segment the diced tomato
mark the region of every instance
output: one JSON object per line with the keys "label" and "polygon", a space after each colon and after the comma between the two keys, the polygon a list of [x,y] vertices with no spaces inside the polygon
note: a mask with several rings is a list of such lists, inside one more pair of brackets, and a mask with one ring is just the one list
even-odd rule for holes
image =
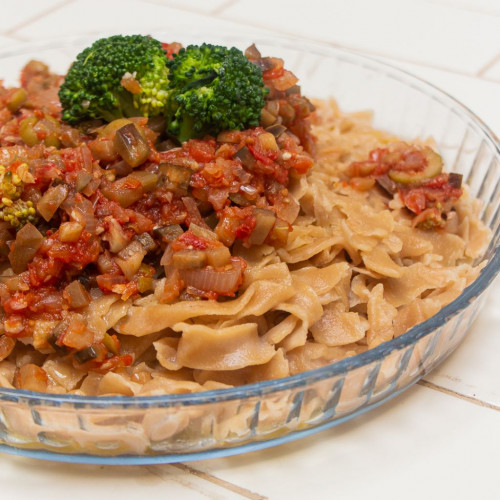
{"label": "diced tomato", "polygon": [[98,366],[93,370],[101,373],[105,373],[119,369],[117,368],[121,368],[132,365],[134,359],[132,355],[125,354],[123,355],[116,355],[109,358],[104,361]]}
{"label": "diced tomato", "polygon": [[182,46],[181,44],[177,42],[167,43],[163,42],[164,43],[161,43],[162,47],[165,52],[165,56],[169,59],[173,59],[173,55],[178,53]]}
{"label": "diced tomato", "polygon": [[205,250],[212,247],[216,246],[220,242],[215,241],[211,241],[205,238],[201,237],[195,235],[192,231],[188,230],[178,237],[172,244],[172,249],[174,252],[187,249]]}
{"label": "diced tomato", "polygon": [[102,291],[108,293],[112,293],[115,288],[119,285],[124,285],[129,282],[126,277],[122,275],[101,274],[103,275],[97,275],[96,280],[99,287]]}
{"label": "diced tomato", "polygon": [[252,215],[248,215],[236,229],[235,234],[236,237],[245,241],[250,236],[256,225],[256,218]]}
{"label": "diced tomato", "polygon": [[248,149],[256,159],[260,161],[266,165],[270,165],[277,160],[279,154],[278,151],[268,150],[264,151],[255,146],[256,144],[248,144]]}
{"label": "diced tomato", "polygon": [[290,163],[291,168],[292,168],[300,174],[304,174],[308,172],[311,167],[312,169],[313,163],[313,159],[308,155],[299,153],[292,156]]}
{"label": "diced tomato", "polygon": [[30,286],[37,287],[54,283],[58,278],[64,266],[63,262],[52,258],[45,258],[40,255],[35,255],[33,261],[28,265]]}
{"label": "diced tomato", "polygon": [[62,346],[63,345],[67,347],[79,350],[83,349],[92,345],[94,341],[94,335],[86,326],[82,321],[74,319],[70,324],[64,334],[59,337],[57,344]]}
{"label": "diced tomato", "polygon": [[263,72],[263,77],[265,80],[269,80],[283,76],[285,69],[282,67],[278,67],[276,68],[272,68]]}
{"label": "diced tomato", "polygon": [[426,207],[426,198],[424,190],[420,188],[417,188],[405,193],[401,192],[402,199],[408,209],[417,214],[424,210]]}
{"label": "diced tomato", "polygon": [[189,154],[192,158],[198,162],[203,163],[209,162],[215,160],[215,147],[216,145],[214,140],[199,140],[193,139],[188,142],[188,148]]}

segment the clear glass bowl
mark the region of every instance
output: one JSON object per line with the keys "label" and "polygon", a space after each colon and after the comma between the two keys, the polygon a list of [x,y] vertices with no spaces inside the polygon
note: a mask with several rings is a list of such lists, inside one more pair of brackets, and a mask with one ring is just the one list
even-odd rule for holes
{"label": "clear glass bowl", "polygon": [[[300,77],[304,95],[326,98],[334,95],[345,111],[369,109],[374,111],[374,125],[408,139],[433,136],[449,170],[462,173],[474,196],[484,201],[481,218],[492,230],[493,238],[483,258],[488,261],[479,278],[454,301],[433,317],[399,337],[367,352],[322,368],[285,378],[229,389],[152,397],[85,397],[49,395],[20,390],[0,389],[0,450],[40,458],[73,462],[128,464],[135,463],[164,463],[228,455],[270,446],[301,437],[350,419],[384,402],[409,387],[445,359],[462,340],[479,310],[487,290],[500,268],[500,153],[498,141],[480,119],[454,99],[427,83],[402,71],[363,56],[323,45],[282,38],[244,37],[237,35],[196,33],[180,30],[152,34],[160,39],[194,43],[205,41],[235,45],[243,49],[254,41],[263,54],[283,57],[288,67]],[[2,77],[14,85],[21,67],[31,58],[43,59],[56,71],[64,72],[78,51],[90,43],[88,37],[42,44],[19,46],[0,52]]]}

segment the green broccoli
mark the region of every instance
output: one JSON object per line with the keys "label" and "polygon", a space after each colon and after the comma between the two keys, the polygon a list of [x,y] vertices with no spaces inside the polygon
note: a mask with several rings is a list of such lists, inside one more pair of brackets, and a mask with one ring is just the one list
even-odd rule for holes
{"label": "green broccoli", "polygon": [[163,114],[168,95],[167,91],[168,75],[165,53],[160,42],[150,37],[139,35],[124,36],[118,35],[98,40],[81,52],[73,63],[59,91],[59,96],[63,109],[63,119],[71,123],[75,123],[87,119],[102,119],[109,121],[122,117],[139,116],[151,117]]}
{"label": "green broccoli", "polygon": [[11,171],[6,169],[3,165],[0,165],[0,220],[7,222],[15,229],[19,229],[29,222],[36,223],[38,219],[36,210],[32,201],[23,201],[20,197],[24,188],[24,184],[19,176]]}
{"label": "green broccoli", "polygon": [[172,60],[168,60],[170,100],[167,109],[168,132],[176,137],[182,142],[194,137],[200,137],[206,134],[215,135],[222,130],[241,129],[258,125],[267,92],[263,81],[261,69],[249,61],[239,49],[206,44],[200,46],[192,45],[180,50]]}

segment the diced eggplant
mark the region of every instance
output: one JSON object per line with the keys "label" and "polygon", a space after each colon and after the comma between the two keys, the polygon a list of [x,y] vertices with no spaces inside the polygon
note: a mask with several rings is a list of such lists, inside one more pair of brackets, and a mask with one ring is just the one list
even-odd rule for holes
{"label": "diced eggplant", "polygon": [[383,190],[392,195],[396,193],[398,191],[398,187],[396,182],[395,182],[390,178],[386,175],[382,175],[384,176],[377,177],[376,180],[377,183]]}
{"label": "diced eggplant", "polygon": [[119,177],[123,177],[129,174],[133,171],[133,169],[128,163],[123,160],[120,160],[120,161],[113,164],[106,168],[109,170],[113,170],[115,174],[115,176]]}
{"label": "diced eggplant", "polygon": [[166,126],[166,121],[165,117],[161,116],[155,116],[157,117],[152,117],[148,118],[147,126],[153,131],[157,133],[161,133],[165,130]]}
{"label": "diced eggplant", "polygon": [[204,239],[211,240],[216,240],[218,239],[216,233],[211,230],[212,229],[207,228],[195,223],[191,223],[189,226],[189,230],[194,234],[199,237],[206,238]]}
{"label": "diced eggplant", "polygon": [[6,243],[13,239],[13,229],[11,225],[7,222],[0,222],[0,258],[6,258],[9,253],[9,245]]}
{"label": "diced eggplant", "polygon": [[259,59],[261,58],[261,54],[254,43],[248,47],[245,51],[245,56],[249,59]]}
{"label": "diced eggplant", "polygon": [[165,242],[171,242],[177,239],[184,231],[180,225],[176,224],[171,224],[173,225],[168,225],[160,227],[154,228],[153,232],[156,236],[161,238]]}
{"label": "diced eggplant", "polygon": [[284,245],[287,243],[290,230],[290,226],[284,219],[277,218],[273,228],[270,233],[270,237],[275,244]]}
{"label": "diced eggplant", "polygon": [[198,269],[204,267],[207,262],[206,252],[199,250],[180,250],[182,251],[175,252],[172,257],[172,263],[175,268],[180,270],[189,269]]}
{"label": "diced eggplant", "polygon": [[236,193],[230,193],[229,195],[229,199],[235,204],[243,207],[248,206],[252,204],[252,202],[245,197],[242,193],[238,192]]}
{"label": "diced eggplant", "polygon": [[115,259],[116,264],[118,265],[127,279],[132,280],[142,264],[143,259],[147,252],[141,243],[134,239],[126,248],[120,251]]}
{"label": "diced eggplant", "polygon": [[131,166],[135,168],[145,162],[151,152],[149,146],[137,128],[133,123],[130,123],[117,130],[113,141],[116,150],[125,161]]}
{"label": "diced eggplant", "polygon": [[95,347],[91,346],[83,349],[75,353],[74,352],[74,357],[77,362],[81,364],[85,363],[94,359],[98,358],[99,354]]}
{"label": "diced eggplant", "polygon": [[212,213],[203,219],[207,226],[214,230],[217,225],[219,221],[216,212],[212,212]]}
{"label": "diced eggplant", "polygon": [[255,61],[255,64],[260,67],[262,71],[267,71],[274,68],[276,65],[276,59],[269,57],[264,57]]}
{"label": "diced eggplant", "polygon": [[163,141],[162,141],[156,145],[156,147],[157,151],[161,152],[165,152],[175,148],[179,146],[179,144],[173,140],[171,139],[167,139]]}
{"label": "diced eggplant", "polygon": [[244,146],[236,152],[235,157],[236,158],[240,159],[241,162],[243,166],[250,170],[254,169],[256,164],[256,160],[255,158],[250,151],[247,146]]}
{"label": "diced eggplant", "polygon": [[275,138],[278,138],[281,134],[287,130],[288,129],[284,126],[280,124],[276,124],[266,128],[266,131],[274,135]]}
{"label": "diced eggplant", "polygon": [[157,248],[157,244],[156,243],[149,233],[145,232],[136,236],[137,241],[139,241],[147,252],[151,252],[155,250]]}
{"label": "diced eggplant", "polygon": [[285,93],[287,96],[301,94],[301,88],[300,86],[295,84],[296,85],[293,85],[287,89],[286,88]]}
{"label": "diced eggplant", "polygon": [[462,182],[463,178],[462,174],[453,173],[449,173],[448,180],[449,185],[453,187],[453,188],[460,189],[462,186]]}
{"label": "diced eggplant", "polygon": [[158,183],[158,175],[147,171],[139,170],[131,173],[130,176],[131,177],[138,179],[142,186],[144,192],[149,192],[155,189]]}
{"label": "diced eggplant", "polygon": [[256,219],[256,224],[249,238],[248,242],[253,245],[258,245],[263,244],[269,233],[275,224],[276,220],[276,214],[269,210],[257,208],[253,208],[253,214]]}
{"label": "diced eggplant", "polygon": [[207,264],[215,268],[219,268],[227,265],[230,261],[231,255],[229,250],[225,245],[205,250]]}
{"label": "diced eggplant", "polygon": [[189,185],[192,173],[191,169],[183,166],[167,163],[159,164],[159,170],[161,173],[160,183],[168,190],[179,196],[184,196],[188,194]]}
{"label": "diced eggplant", "polygon": [[277,116],[271,113],[265,108],[264,107],[261,111],[261,116],[260,120],[261,124],[265,127],[268,127],[276,123],[277,119]]}
{"label": "diced eggplant", "polygon": [[93,175],[88,172],[85,171],[81,171],[77,174],[75,186],[77,192],[82,192],[83,190],[89,183],[93,178]]}
{"label": "diced eggplant", "polygon": [[78,280],[74,280],[65,288],[65,292],[67,295],[70,306],[74,309],[78,309],[87,306],[90,302],[90,297],[88,293],[82,284]]}
{"label": "diced eggplant", "polygon": [[44,240],[43,236],[33,224],[28,223],[17,232],[15,241],[8,256],[12,268],[15,273],[18,274],[26,270],[29,262],[31,261],[42,244]]}

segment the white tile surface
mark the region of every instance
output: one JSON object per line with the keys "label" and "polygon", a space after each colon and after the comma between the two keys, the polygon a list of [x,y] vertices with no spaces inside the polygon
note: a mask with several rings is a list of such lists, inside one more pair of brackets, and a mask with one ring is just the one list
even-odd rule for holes
{"label": "white tile surface", "polygon": [[228,481],[244,486],[259,485],[259,490],[272,499],[364,499],[407,500],[440,499],[469,500],[476,499],[493,500],[498,489],[497,473],[500,456],[500,413],[474,405],[420,386],[415,386],[395,400],[355,420],[300,441],[286,444],[275,448],[229,458],[190,463],[195,467]]}
{"label": "white tile surface", "polygon": [[302,0],[288,0],[286,9],[281,2],[270,2],[266,0],[255,0],[250,3],[240,0],[223,11],[221,16],[232,20],[266,27],[290,34],[327,41],[356,49],[433,65],[444,68],[474,72],[496,55],[499,45],[500,19],[486,14],[458,9],[453,9],[453,22],[448,22],[450,11],[446,6],[413,0],[380,0],[373,2],[362,0],[329,0],[308,0],[306,9]]}
{"label": "white tile surface", "polygon": [[212,499],[231,500],[242,499],[241,495],[186,472],[172,465],[162,466],[159,470],[156,466],[146,467],[122,467],[61,464],[50,462],[44,462],[20,457],[0,456],[0,481],[2,485],[1,499],[29,500],[36,491],[38,500],[61,500],[65,499],[80,500],[100,499],[113,500],[136,500],[144,498],[158,498],[162,491],[167,498],[177,499],[202,500]]}
{"label": "white tile surface", "polygon": [[19,40],[17,40],[14,38],[10,36],[4,36],[0,35],[0,50],[2,50],[13,46],[19,44]]}
{"label": "white tile surface", "polygon": [[45,0],[41,1],[35,0],[2,0],[1,4],[2,10],[0,18],[0,33],[2,34],[10,31],[20,25],[30,20],[38,18],[46,14],[51,12],[59,6],[65,4],[68,0]]}
{"label": "white tile surface", "polygon": [[[232,29],[242,30],[241,26],[235,25],[231,21],[217,19],[188,11],[145,1],[141,2],[137,0],[89,0],[84,2],[80,1],[71,2],[46,17],[41,17],[13,33],[25,40],[36,40],[82,34],[93,34],[140,33],[148,34],[154,31],[168,32],[169,28],[181,27],[188,31],[195,31],[209,23],[212,29]],[[261,31],[250,27],[244,31],[255,32]]]}
{"label": "white tile surface", "polygon": [[201,12],[209,14],[221,11],[226,6],[234,1],[234,0],[161,0],[146,0],[146,1],[162,5],[165,5],[181,9],[199,13]]}
{"label": "white tile surface", "polygon": [[449,358],[432,372],[426,379],[435,384],[476,399],[483,401],[500,408],[500,364],[497,357],[500,352],[500,337],[499,333],[500,317],[500,280],[497,280],[495,286],[489,295],[483,311],[477,319],[465,340]]}

